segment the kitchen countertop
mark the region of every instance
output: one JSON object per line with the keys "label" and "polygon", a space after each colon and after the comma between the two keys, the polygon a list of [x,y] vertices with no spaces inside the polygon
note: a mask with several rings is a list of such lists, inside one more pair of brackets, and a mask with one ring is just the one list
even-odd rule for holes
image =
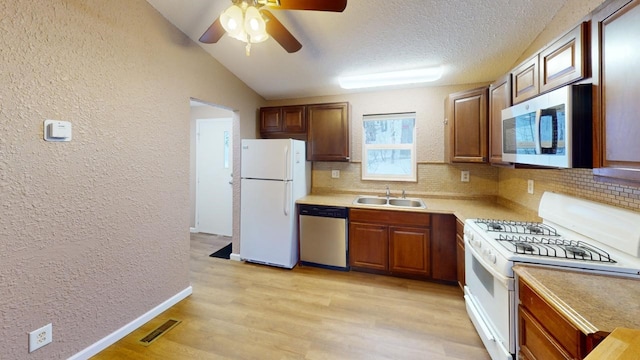
{"label": "kitchen countertop", "polygon": [[[469,218],[503,219],[525,221],[541,221],[535,212],[521,209],[517,210],[497,203],[486,198],[461,198],[421,197],[426,205],[426,209],[406,208],[401,208],[384,206],[352,204],[358,195],[355,194],[312,194],[297,200],[297,204],[303,204],[346,207],[353,208],[419,212],[454,214],[459,219],[463,221]],[[409,195],[407,198],[416,198]]]}
{"label": "kitchen countertop", "polygon": [[608,336],[592,351],[588,355],[584,360],[598,360],[605,359],[612,360],[616,359],[637,360],[640,356],[640,330],[636,329],[617,328]]}
{"label": "kitchen countertop", "polygon": [[610,333],[619,327],[635,329],[640,329],[640,279],[609,276],[554,268],[548,268],[532,265],[517,265],[512,268],[516,274],[527,283],[556,310],[564,316],[575,326],[585,334],[591,334],[601,332]]}

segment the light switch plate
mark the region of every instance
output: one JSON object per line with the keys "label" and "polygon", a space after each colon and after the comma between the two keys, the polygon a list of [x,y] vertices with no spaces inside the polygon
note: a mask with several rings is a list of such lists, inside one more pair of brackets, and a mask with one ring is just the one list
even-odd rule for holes
{"label": "light switch plate", "polygon": [[534,180],[528,180],[527,185],[528,185],[527,192],[528,190],[528,194],[534,194]]}

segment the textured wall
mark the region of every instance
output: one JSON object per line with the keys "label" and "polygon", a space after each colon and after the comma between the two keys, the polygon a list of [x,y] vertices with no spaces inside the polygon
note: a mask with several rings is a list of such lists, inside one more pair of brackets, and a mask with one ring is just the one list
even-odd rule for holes
{"label": "textured wall", "polygon": [[[45,1],[17,0],[0,2],[0,236],[0,359],[63,359],[77,353],[189,286],[189,97],[237,110],[241,121],[234,124],[237,137],[255,135],[255,110],[264,101],[170,24],[144,0],[49,0]],[[53,143],[42,141],[44,119],[63,119],[73,123],[73,142]],[[54,342],[33,353],[27,354],[27,333],[52,321]]]}

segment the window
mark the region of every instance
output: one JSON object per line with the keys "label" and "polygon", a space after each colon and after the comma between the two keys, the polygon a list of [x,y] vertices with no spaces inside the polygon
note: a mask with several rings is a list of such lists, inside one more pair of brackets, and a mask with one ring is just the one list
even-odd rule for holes
{"label": "window", "polygon": [[362,180],[370,180],[403,181],[417,181],[415,122],[415,113],[397,113],[399,114],[363,115],[363,151]]}

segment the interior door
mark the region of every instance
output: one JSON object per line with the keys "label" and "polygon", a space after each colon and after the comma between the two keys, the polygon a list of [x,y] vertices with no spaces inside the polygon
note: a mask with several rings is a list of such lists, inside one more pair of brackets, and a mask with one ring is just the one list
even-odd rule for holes
{"label": "interior door", "polygon": [[197,119],[196,164],[196,228],[198,232],[208,233],[228,236],[232,236],[232,175],[233,171],[232,150],[232,119]]}

